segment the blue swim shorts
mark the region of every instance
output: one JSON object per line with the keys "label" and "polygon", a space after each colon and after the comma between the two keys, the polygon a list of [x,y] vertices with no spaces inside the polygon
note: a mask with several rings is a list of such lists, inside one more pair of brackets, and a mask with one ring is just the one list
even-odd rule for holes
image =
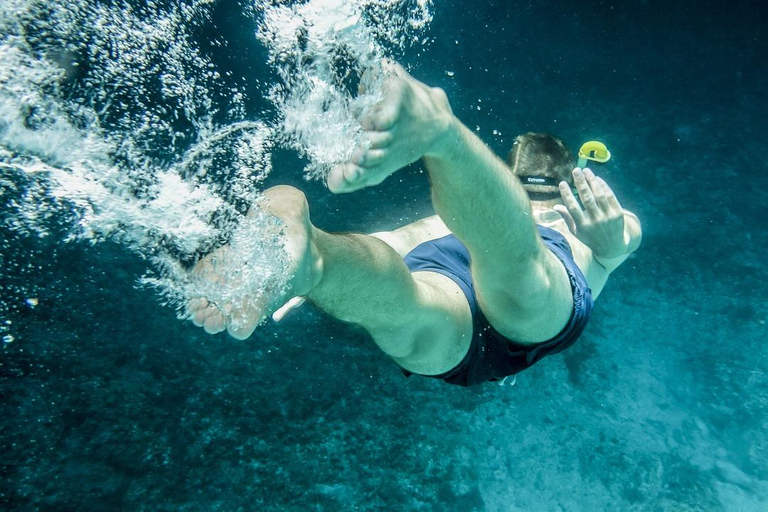
{"label": "blue swim shorts", "polygon": [[[468,353],[458,365],[448,372],[430,377],[441,379],[449,383],[466,387],[489,381],[496,381],[525,370],[546,356],[560,352],[574,344],[587,325],[594,302],[591,291],[582,272],[576,264],[569,244],[561,233],[543,226],[537,226],[543,242],[562,262],[568,274],[573,294],[573,311],[565,328],[551,340],[534,345],[522,345],[504,337],[494,329],[478,306],[470,271],[470,256],[468,250],[453,234],[420,244],[405,256],[404,260],[411,272],[428,271],[439,273],[452,279],[462,290],[469,304],[473,321],[473,334]],[[403,370],[407,377],[411,372]]]}

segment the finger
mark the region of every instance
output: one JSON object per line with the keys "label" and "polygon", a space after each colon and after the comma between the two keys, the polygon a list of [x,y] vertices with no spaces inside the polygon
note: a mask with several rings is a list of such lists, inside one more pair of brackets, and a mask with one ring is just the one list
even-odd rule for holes
{"label": "finger", "polygon": [[[377,131],[376,126],[376,121],[381,115],[381,113],[384,108],[384,99],[374,105],[366,112],[364,114],[361,120],[361,125],[364,131]],[[384,130],[377,130],[382,131]]]}
{"label": "finger", "polygon": [[605,196],[605,190],[600,184],[600,178],[597,177],[591,169],[585,168],[584,173],[586,179],[595,199],[596,206],[601,210],[606,212],[610,209]]}
{"label": "finger", "polygon": [[588,168],[584,168],[583,173],[587,183],[592,191],[596,199],[599,192],[596,188],[596,177],[593,171]]}
{"label": "finger", "polygon": [[306,300],[302,297],[298,296],[292,298],[277,310],[273,313],[272,318],[274,322],[279,322],[292,310],[301,306]]}
{"label": "finger", "polygon": [[607,213],[612,211],[613,207],[609,200],[610,189],[608,189],[607,184],[603,180],[599,178],[595,178],[593,188],[597,202],[600,209]]}
{"label": "finger", "polygon": [[206,319],[199,315],[194,315],[191,319],[193,323],[196,327],[202,327],[204,324]]}
{"label": "finger", "polygon": [[383,67],[387,77],[382,86],[383,99],[371,108],[371,109],[363,118],[363,126],[365,130],[372,131],[385,131],[390,129],[394,126],[401,108],[404,95],[404,88],[408,86],[406,81],[408,76],[402,67],[396,64],[390,65],[386,63]]}
{"label": "finger", "polygon": [[567,182],[563,181],[559,185],[560,192],[565,206],[571,217],[577,225],[583,223],[584,214],[576,198]]}
{"label": "finger", "polygon": [[605,181],[605,180],[596,175],[591,169],[584,169],[584,174],[587,178],[587,182],[592,190],[598,205],[603,209],[607,209],[611,207],[608,201],[609,196],[614,193]]}
{"label": "finger", "polygon": [[598,178],[598,182],[600,183],[604,190],[603,192],[608,204],[609,204],[610,208],[620,211],[623,210],[615,194],[605,180]]}
{"label": "finger", "polygon": [[358,95],[363,95],[367,93],[369,88],[369,84],[373,84],[377,73],[380,72],[380,69],[376,69],[376,65],[372,66],[365,67],[360,76],[360,80],[358,88]]}
{"label": "finger", "polygon": [[573,172],[573,178],[581,200],[584,205],[585,210],[589,213],[593,214],[597,212],[597,207],[594,195],[587,181],[584,171],[576,167]]}
{"label": "finger", "polygon": [[577,234],[577,226],[573,218],[567,208],[563,205],[556,205],[552,208],[559,213],[566,223],[570,231],[575,235]]}
{"label": "finger", "polygon": [[381,149],[385,148],[389,146],[393,140],[393,135],[391,131],[383,131],[379,132],[375,131],[369,131],[371,132],[366,132],[365,136],[369,143],[369,149]]}
{"label": "finger", "polygon": [[604,211],[621,210],[621,207],[615,195],[610,187],[605,180],[595,175],[591,169],[584,169],[588,182],[594,193],[597,203]]}

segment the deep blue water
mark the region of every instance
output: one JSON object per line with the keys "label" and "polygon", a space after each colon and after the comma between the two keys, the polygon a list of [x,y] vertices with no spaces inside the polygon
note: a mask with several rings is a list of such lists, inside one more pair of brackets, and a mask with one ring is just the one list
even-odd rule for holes
{"label": "deep blue water", "polygon": [[[615,158],[599,171],[644,224],[644,245],[614,276],[599,300],[587,333],[566,353],[546,359],[518,377],[515,387],[492,384],[467,390],[427,379],[405,378],[362,332],[307,306],[278,325],[270,324],[246,341],[206,335],[159,305],[153,292],[133,287],[146,265],[118,245],[85,246],[2,234],[2,260],[7,269],[31,251],[41,262],[16,275],[3,275],[4,294],[20,283],[38,293],[38,308],[19,307],[11,318],[18,338],[0,353],[0,504],[8,510],[241,510],[564,511],[631,510],[768,511],[768,303],[764,211],[768,203],[765,155],[768,8],[761,2],[495,2],[456,2],[436,2],[430,45],[397,56],[417,78],[445,89],[458,116],[502,156],[516,133],[532,130],[558,134],[575,150],[584,141],[596,138],[607,142]],[[288,150],[277,153],[268,184],[293,183],[307,192],[315,224],[326,230],[372,232],[431,215],[427,178],[415,165],[374,189],[337,197],[300,177],[301,160]],[[252,22],[221,8],[212,31],[239,43],[239,51],[214,56],[221,65],[269,79],[262,50],[251,36]],[[256,98],[250,108],[257,111],[266,107]]]}

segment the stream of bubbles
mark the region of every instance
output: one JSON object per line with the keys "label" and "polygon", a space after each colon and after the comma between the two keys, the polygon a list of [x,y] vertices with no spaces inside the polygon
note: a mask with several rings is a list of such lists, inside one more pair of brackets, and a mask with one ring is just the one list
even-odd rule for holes
{"label": "stream of bubbles", "polygon": [[[276,298],[283,295],[289,278],[279,222],[259,209],[263,181],[271,171],[271,153],[279,146],[292,148],[309,161],[304,171],[306,179],[324,179],[331,166],[348,158],[361,139],[359,117],[379,99],[382,59],[417,42],[431,19],[429,0],[259,0],[247,5],[231,3],[253,22],[253,37],[266,48],[267,61],[258,64],[278,78],[270,84],[222,70],[212,54],[201,49],[201,33],[214,38],[209,45],[222,45],[211,19],[223,0],[186,1],[2,0],[0,4],[0,224],[4,232],[0,252],[16,251],[19,237],[62,237],[55,243],[115,241],[147,260],[147,273],[138,282],[150,285],[184,316],[184,305],[190,297],[205,296],[217,302],[264,302],[267,291]],[[188,268],[199,257],[230,241],[247,264],[230,284],[213,286],[191,277]],[[16,308],[36,305],[36,299],[19,285],[20,289],[5,290],[0,298],[0,336],[9,344],[15,337],[5,318]],[[272,103],[271,115],[249,109],[254,91]],[[0,254],[1,273],[10,274],[19,270],[10,267],[10,259]]]}

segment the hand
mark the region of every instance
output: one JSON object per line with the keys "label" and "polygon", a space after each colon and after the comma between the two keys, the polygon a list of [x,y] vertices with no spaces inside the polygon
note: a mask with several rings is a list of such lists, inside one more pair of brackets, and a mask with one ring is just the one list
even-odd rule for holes
{"label": "hand", "polygon": [[387,177],[399,169],[439,150],[443,136],[452,125],[454,118],[448,99],[442,90],[429,87],[413,78],[399,65],[387,60],[383,65],[387,76],[383,86],[383,100],[372,107],[361,121],[367,144],[355,151],[350,162],[334,167],[329,174],[327,184],[332,193],[345,193],[380,184]]}
{"label": "hand", "polygon": [[594,255],[599,258],[609,259],[621,256],[627,253],[628,247],[625,239],[624,220],[624,212],[612,190],[604,180],[598,177],[588,168],[582,169],[576,167],[573,172],[573,178],[584,208],[580,206],[569,186],[566,182],[560,182],[560,190],[564,205],[557,205],[553,208],[563,217],[572,233],[591,249]]}

